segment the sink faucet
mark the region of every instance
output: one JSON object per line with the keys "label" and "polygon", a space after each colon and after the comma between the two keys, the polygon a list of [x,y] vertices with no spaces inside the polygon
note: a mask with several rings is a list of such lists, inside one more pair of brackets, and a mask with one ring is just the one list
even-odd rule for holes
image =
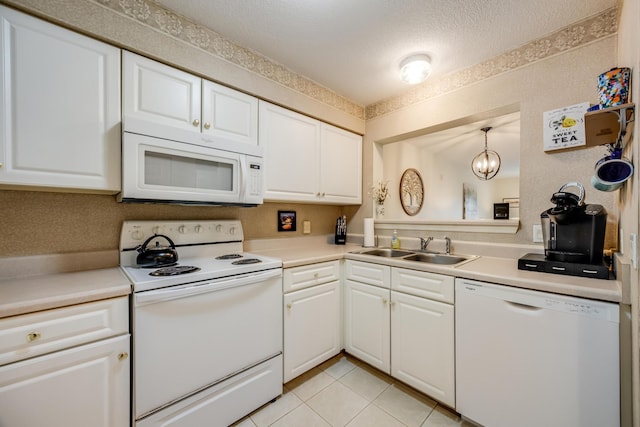
{"label": "sink faucet", "polygon": [[426,251],[429,244],[433,239],[434,238],[430,236],[425,239],[421,237],[420,238],[420,250],[422,251]]}
{"label": "sink faucet", "polygon": [[451,239],[448,237],[444,237],[445,243],[445,252],[448,256],[450,254],[451,250]]}

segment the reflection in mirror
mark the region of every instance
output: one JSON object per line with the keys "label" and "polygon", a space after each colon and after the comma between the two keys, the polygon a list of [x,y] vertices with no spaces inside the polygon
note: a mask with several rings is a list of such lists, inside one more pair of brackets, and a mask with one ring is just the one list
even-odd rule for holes
{"label": "reflection in mirror", "polygon": [[[419,171],[424,182],[424,204],[420,212],[411,220],[438,220],[445,221],[458,220],[493,219],[493,203],[510,202],[509,219],[519,218],[520,113],[517,112],[458,126],[382,145],[383,180],[389,181],[390,195],[385,204],[385,219],[408,219],[401,206],[399,198],[399,184],[403,171],[413,167]],[[488,148],[497,152],[500,156],[502,164],[498,173],[493,179],[486,181],[478,179],[472,172],[471,160],[484,149],[484,132],[480,129],[487,126],[493,127],[488,135]]]}

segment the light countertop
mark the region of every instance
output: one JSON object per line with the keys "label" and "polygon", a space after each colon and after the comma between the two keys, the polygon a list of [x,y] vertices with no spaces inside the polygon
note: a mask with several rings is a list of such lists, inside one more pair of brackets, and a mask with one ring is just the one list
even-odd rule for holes
{"label": "light countertop", "polygon": [[[505,257],[502,252],[495,256],[483,255],[456,267],[357,254],[365,248],[358,244],[334,245],[328,237],[308,237],[303,238],[245,241],[245,251],[281,259],[285,268],[336,260],[345,258],[449,275],[464,278],[574,296],[628,304],[629,297],[628,286],[619,278],[625,275],[620,273],[617,280],[605,280],[518,270],[516,258]],[[86,270],[68,272],[42,267],[48,263],[62,265],[61,256],[55,256],[54,262],[45,257],[39,263],[40,257],[18,260],[19,263],[28,263],[35,266],[37,273],[24,277],[15,277],[0,275],[0,318],[131,294],[131,284],[118,267],[113,265],[113,257],[106,257],[111,266],[97,264]],[[15,267],[16,262],[5,258],[4,271],[8,271],[7,265]],[[104,260],[104,254],[99,253],[99,259]],[[0,273],[4,264],[0,262]]]}
{"label": "light countertop", "polygon": [[131,291],[131,284],[118,267],[111,268],[23,277],[0,280],[0,318],[99,300],[128,295]]}

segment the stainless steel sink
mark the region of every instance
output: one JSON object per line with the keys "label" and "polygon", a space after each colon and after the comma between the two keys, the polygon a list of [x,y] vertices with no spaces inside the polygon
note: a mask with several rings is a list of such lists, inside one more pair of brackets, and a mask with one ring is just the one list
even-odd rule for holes
{"label": "stainless steel sink", "polygon": [[426,263],[449,265],[452,265],[460,263],[464,261],[470,260],[475,258],[474,256],[454,255],[443,254],[425,253],[417,253],[407,256],[402,259],[409,261],[414,261]]}
{"label": "stainless steel sink", "polygon": [[366,255],[371,255],[385,257],[394,257],[392,258],[401,257],[414,254],[413,252],[393,249],[378,248],[378,249],[371,250],[360,253]]}

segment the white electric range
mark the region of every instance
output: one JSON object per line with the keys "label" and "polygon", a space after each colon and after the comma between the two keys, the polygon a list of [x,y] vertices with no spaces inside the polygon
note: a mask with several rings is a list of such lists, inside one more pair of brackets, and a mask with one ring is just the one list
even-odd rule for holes
{"label": "white electric range", "polygon": [[[121,268],[131,281],[134,291],[132,301],[133,371],[133,423],[140,427],[170,425],[174,427],[200,425],[227,426],[282,393],[282,264],[280,260],[243,252],[243,226],[237,220],[207,220],[203,221],[124,221],[119,249]],[[177,263],[144,268],[137,266],[137,258],[144,242],[150,248],[166,247],[169,252],[177,252]]]}

